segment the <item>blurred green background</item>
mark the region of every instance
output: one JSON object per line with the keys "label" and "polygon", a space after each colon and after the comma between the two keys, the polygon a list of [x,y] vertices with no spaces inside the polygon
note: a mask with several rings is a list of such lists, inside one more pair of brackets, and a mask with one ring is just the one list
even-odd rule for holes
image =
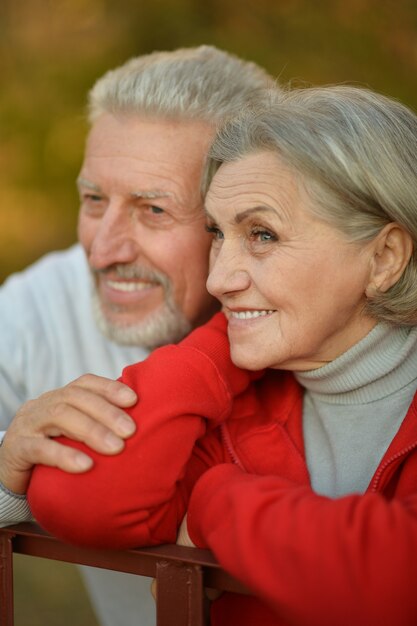
{"label": "blurred green background", "polygon": [[[66,247],[76,239],[77,198],[74,183],[81,160],[86,129],[84,114],[85,94],[95,79],[108,69],[137,54],[183,46],[213,44],[260,63],[282,81],[323,84],[337,82],[351,82],[370,87],[397,98],[417,110],[417,1],[410,0],[117,0],[0,0],[0,283],[9,273],[22,268],[48,250]],[[84,597],[77,573],[72,566],[19,557],[16,564],[16,626],[92,625],[96,623]]]}

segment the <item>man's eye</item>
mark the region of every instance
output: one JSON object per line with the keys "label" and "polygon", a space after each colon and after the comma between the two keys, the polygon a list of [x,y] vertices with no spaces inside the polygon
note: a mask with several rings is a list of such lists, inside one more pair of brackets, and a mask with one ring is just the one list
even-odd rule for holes
{"label": "man's eye", "polygon": [[205,228],[207,232],[213,235],[213,239],[216,240],[222,240],[224,237],[224,235],[220,229],[214,226],[212,226],[206,225]]}
{"label": "man's eye", "polygon": [[101,217],[106,209],[106,204],[104,196],[98,194],[92,193],[81,193],[81,209],[83,213],[92,217]]}
{"label": "man's eye", "polygon": [[151,213],[156,214],[160,214],[164,213],[164,209],[161,208],[153,205],[149,206]]}
{"label": "man's eye", "polygon": [[88,202],[99,202],[102,200],[102,196],[95,194],[84,194],[83,197],[84,200]]}

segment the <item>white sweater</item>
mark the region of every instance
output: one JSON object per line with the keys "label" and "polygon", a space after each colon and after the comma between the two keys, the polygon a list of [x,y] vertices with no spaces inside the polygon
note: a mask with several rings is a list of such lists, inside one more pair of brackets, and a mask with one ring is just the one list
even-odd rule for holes
{"label": "white sweater", "polygon": [[[48,390],[62,386],[81,375],[88,372],[114,378],[118,377],[125,366],[146,357],[148,351],[137,347],[123,347],[107,340],[97,329],[91,311],[91,289],[90,278],[84,254],[80,246],[76,245],[66,251],[48,255],[23,272],[11,276],[0,289],[0,430],[6,430],[17,409],[26,401],[36,397]],[[98,614],[104,626],[150,626],[155,624],[154,602],[149,592],[149,579],[91,568],[86,573]],[[0,526],[30,518],[25,498],[15,496],[2,490],[0,494]]]}

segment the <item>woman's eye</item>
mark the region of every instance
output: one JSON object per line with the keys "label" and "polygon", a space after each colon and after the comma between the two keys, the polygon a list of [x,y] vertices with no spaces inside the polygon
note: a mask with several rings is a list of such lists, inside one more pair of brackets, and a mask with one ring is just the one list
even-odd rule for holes
{"label": "woman's eye", "polygon": [[275,241],[279,240],[278,239],[276,235],[270,231],[265,229],[253,229],[251,232],[251,238],[262,243],[267,243]]}
{"label": "woman's eye", "polygon": [[212,234],[214,240],[222,240],[224,237],[224,235],[220,229],[215,226],[206,225],[205,228],[208,233]]}

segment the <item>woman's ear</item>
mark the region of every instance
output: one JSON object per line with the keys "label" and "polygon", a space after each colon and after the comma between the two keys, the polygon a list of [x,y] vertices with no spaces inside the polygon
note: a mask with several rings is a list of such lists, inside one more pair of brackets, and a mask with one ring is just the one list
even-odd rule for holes
{"label": "woman's ear", "polygon": [[407,265],[413,252],[413,242],[411,236],[403,227],[396,223],[389,223],[384,227],[373,241],[373,250],[372,265],[369,282],[365,292],[368,297],[372,297],[377,293],[385,292],[399,280]]}

